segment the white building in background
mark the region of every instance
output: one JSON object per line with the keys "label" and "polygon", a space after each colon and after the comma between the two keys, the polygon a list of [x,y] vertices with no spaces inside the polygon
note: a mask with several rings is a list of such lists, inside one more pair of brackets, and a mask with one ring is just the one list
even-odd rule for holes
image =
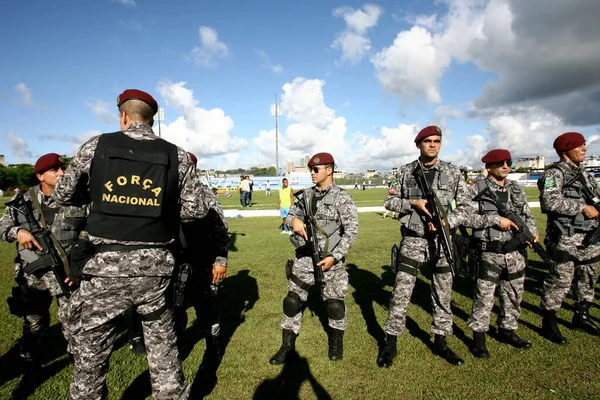
{"label": "white building in background", "polygon": [[303,168],[307,168],[308,164],[309,160],[310,162],[310,157],[311,156],[307,155],[301,159],[300,162],[300,166]]}
{"label": "white building in background", "polygon": [[0,165],[5,166],[6,166],[5,160],[5,156],[4,155],[0,155]]}
{"label": "white building in background", "polygon": [[344,171],[338,170],[339,171],[334,171],[333,175],[333,179],[342,179],[346,177],[346,173]]}
{"label": "white building in background", "polygon": [[600,166],[600,156],[597,156],[594,155],[590,156],[586,156],[586,157],[582,163],[583,168],[599,168]]}
{"label": "white building in background", "polygon": [[374,176],[379,175],[379,173],[377,169],[369,169],[365,172],[364,177],[366,179],[371,178]]}
{"label": "white building in background", "polygon": [[512,168],[515,170],[520,168],[539,169],[545,169],[545,156],[535,156],[537,157],[523,158],[519,158],[514,160]]}

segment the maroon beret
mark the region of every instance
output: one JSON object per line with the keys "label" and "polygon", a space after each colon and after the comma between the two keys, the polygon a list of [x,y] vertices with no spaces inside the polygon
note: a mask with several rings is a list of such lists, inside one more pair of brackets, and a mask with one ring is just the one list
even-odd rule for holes
{"label": "maroon beret", "polygon": [[481,160],[485,163],[496,163],[512,159],[511,155],[509,151],[504,149],[496,149],[489,151]]}
{"label": "maroon beret", "polygon": [[152,96],[145,92],[135,89],[126,89],[122,94],[117,97],[117,106],[120,107],[124,103],[129,100],[139,100],[144,102],[150,106],[155,114],[158,110],[158,105],[156,101]]}
{"label": "maroon beret", "polygon": [[34,168],[34,173],[41,174],[50,169],[61,166],[65,166],[65,160],[58,154],[54,153],[50,153],[42,156],[36,161]]}
{"label": "maroon beret", "polygon": [[558,152],[566,152],[582,145],[586,143],[585,137],[581,134],[577,132],[567,132],[557,137],[554,141],[553,145],[554,149]]}
{"label": "maroon beret", "polygon": [[415,143],[417,143],[430,136],[437,135],[442,136],[442,132],[440,128],[436,126],[427,126],[421,130],[415,138]]}
{"label": "maroon beret", "polygon": [[192,153],[191,152],[187,152],[187,153],[194,164],[195,166],[197,163],[197,157]]}
{"label": "maroon beret", "polygon": [[318,153],[312,156],[308,163],[308,167],[312,167],[318,165],[335,164],[335,162],[333,157],[330,153],[322,152],[323,153]]}

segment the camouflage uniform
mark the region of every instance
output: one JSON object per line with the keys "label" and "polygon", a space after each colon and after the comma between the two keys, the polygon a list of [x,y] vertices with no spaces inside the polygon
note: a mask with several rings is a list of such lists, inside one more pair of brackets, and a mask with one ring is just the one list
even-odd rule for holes
{"label": "camouflage uniform", "polygon": [[[69,320],[72,324],[75,343],[74,359],[75,363],[70,391],[70,399],[98,399],[106,396],[106,377],[108,369],[108,361],[115,335],[115,318],[133,305],[141,315],[154,399],[188,398],[189,386],[184,378],[177,350],[172,310],[166,305],[166,293],[175,263],[173,253],[164,246],[172,243],[121,241],[90,235],[90,241],[95,245],[141,245],[149,248],[126,251],[106,251],[95,254],[86,264],[82,272],[84,277],[79,290],[71,299],[69,306]],[[195,169],[189,157],[183,149],[177,147],[179,196],[181,201],[180,216],[183,221],[204,217],[208,210],[201,207],[201,187],[194,173]],[[57,184],[53,196],[59,204],[70,204],[77,191],[77,185],[81,177],[89,176],[100,135],[92,138],[81,147]],[[157,140],[150,126],[134,121],[123,133],[136,141]]]}
{"label": "camouflage uniform", "polygon": [[[520,305],[523,296],[526,264],[525,249],[508,253],[502,252],[502,245],[511,240],[513,236],[512,231],[504,231],[497,229],[501,221],[496,207],[486,201],[480,201],[477,215],[470,214],[463,219],[463,225],[474,228],[472,239],[479,250],[480,257],[477,274],[477,279],[472,308],[472,313],[467,322],[468,326],[476,332],[487,332],[490,324],[490,314],[494,304],[494,293],[499,279],[500,314],[498,316],[498,328],[512,331],[517,329],[520,312]],[[489,177],[470,186],[470,192],[473,198],[482,191],[488,185],[506,205],[508,209],[513,210],[521,217],[531,232],[536,236],[537,232],[535,220],[527,202],[526,194],[516,182],[507,179],[504,187]]]}
{"label": "camouflage uniform", "polygon": [[[14,294],[23,298],[25,311],[23,326],[23,335],[21,343],[21,356],[26,359],[35,359],[35,354],[46,330],[49,326],[50,320],[49,310],[53,295],[57,298],[59,309],[58,316],[64,336],[70,346],[70,336],[67,324],[65,324],[65,308],[68,301],[61,289],[52,271],[48,270],[39,276],[42,271],[31,274],[26,274],[23,269],[30,263],[37,259],[36,253],[17,244],[18,255],[16,259],[15,274],[15,279],[19,286],[15,290]],[[68,254],[81,229],[85,219],[86,211],[85,207],[60,206],[49,196],[44,195],[39,185],[33,188],[41,207],[56,211],[51,220],[46,216],[45,221],[49,226],[50,230],[61,244],[64,250]],[[30,230],[25,221],[17,212],[7,208],[0,221],[0,239],[10,242],[16,241],[18,230],[22,228]],[[24,194],[24,199],[30,203],[31,199],[29,191]],[[34,214],[39,222],[41,217],[38,211],[34,209]]]}
{"label": "camouflage uniform", "polygon": [[[333,184],[323,191],[313,188],[305,190],[309,197],[309,205],[314,195],[317,200],[317,209],[313,217],[315,222],[320,226],[334,226],[339,228],[334,234],[329,237],[329,248],[325,250],[326,236],[321,232],[317,230],[317,237],[320,253],[326,252],[336,260],[334,264],[329,270],[324,272],[324,286],[323,297],[324,301],[334,300],[343,301],[348,291],[348,274],[344,268],[345,256],[350,249],[358,234],[358,220],[357,209],[351,196],[345,190]],[[295,257],[291,273],[301,281],[310,286],[314,285],[314,270],[311,258],[306,256]],[[302,313],[301,311],[293,316],[284,315],[281,327],[285,330],[292,331],[296,334],[300,333]],[[288,279],[288,291],[297,295],[302,303],[306,301],[308,296],[308,288],[299,286],[295,279]],[[328,323],[331,328],[343,331],[347,329],[347,314],[345,310],[342,316],[333,319],[330,314]],[[304,211],[300,202],[296,200],[292,206],[286,220],[290,227],[292,219],[296,217],[304,220]],[[290,238],[296,249],[305,245],[305,239],[294,233]]]}
{"label": "camouflage uniform", "polygon": [[[218,285],[212,285],[212,265],[227,266],[229,241],[228,227],[221,205],[211,189],[202,184],[202,191],[209,194],[202,198],[203,203],[202,207],[209,210],[208,215],[200,220],[184,224],[182,227],[186,242],[186,248],[181,256],[181,262],[188,263],[192,266],[191,280],[186,287],[186,304],[192,305],[196,312],[197,321],[200,325],[203,336],[217,338],[220,330],[216,306],[216,300]],[[179,330],[184,329],[187,324],[187,314],[183,306],[178,313]]]}
{"label": "camouflage uniform", "polygon": [[[398,184],[391,188],[384,203],[385,209],[399,213],[402,237],[397,274],[389,308],[389,315],[384,325],[384,330],[388,335],[397,336],[404,332],[407,309],[417,278],[420,267],[424,266],[427,260],[433,269],[433,283],[431,289],[431,295],[433,306],[433,322],[430,330],[436,335],[447,336],[452,334],[451,292],[453,279],[448,263],[438,240],[438,236],[426,238],[427,219],[418,213],[410,204],[411,200],[423,198],[413,172],[419,163],[415,161],[402,167],[398,173]],[[449,228],[455,228],[461,219],[461,208],[468,207],[469,201],[468,189],[458,168],[446,162],[438,160],[433,166],[424,169],[435,173],[431,187],[447,211],[456,210],[448,215]]]}
{"label": "camouflage uniform", "polygon": [[[583,216],[582,211],[586,203],[577,190],[578,182],[568,186],[565,184],[578,173],[580,169],[562,159],[542,175],[538,182],[542,211],[548,214],[546,241],[549,253],[554,256],[557,262],[555,270],[550,270],[544,281],[544,291],[541,302],[541,307],[545,310],[558,310],[574,279],[574,288],[573,292],[576,302],[591,303],[594,298],[594,286],[598,278],[597,265],[600,258],[600,244],[586,246],[582,243],[588,233],[598,228],[598,219],[587,219]],[[592,174],[585,173],[589,188],[595,190],[598,185]]]}

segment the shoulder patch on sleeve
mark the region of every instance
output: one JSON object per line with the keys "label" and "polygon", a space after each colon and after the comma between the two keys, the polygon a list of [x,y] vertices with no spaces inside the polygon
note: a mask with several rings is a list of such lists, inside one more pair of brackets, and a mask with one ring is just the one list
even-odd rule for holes
{"label": "shoulder patch on sleeve", "polygon": [[557,185],[556,178],[554,177],[547,177],[544,181],[544,187],[546,191],[551,191],[557,189]]}

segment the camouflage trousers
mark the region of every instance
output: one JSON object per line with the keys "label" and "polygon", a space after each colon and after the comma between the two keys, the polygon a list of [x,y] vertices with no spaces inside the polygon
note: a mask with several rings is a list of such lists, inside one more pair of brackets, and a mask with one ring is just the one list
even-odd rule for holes
{"label": "camouflage trousers", "polygon": [[109,366],[108,362],[112,349],[115,336],[115,318],[133,306],[141,316],[153,395],[154,399],[184,399],[189,397],[189,386],[185,380],[178,356],[172,311],[166,307],[166,294],[170,281],[169,277],[95,277],[81,282],[80,288],[71,297],[68,309],[68,321],[71,326],[74,345],[73,349],[74,363],[69,399],[102,399],[107,397],[106,378]]}
{"label": "camouflage trousers", "polygon": [[[433,321],[430,331],[436,335],[446,336],[452,335],[453,323],[451,307],[451,295],[453,279],[451,272],[436,272],[436,270],[443,270],[448,267],[448,263],[443,255],[437,252],[438,258],[433,270],[431,293]],[[390,302],[388,317],[384,324],[385,334],[397,336],[405,330],[407,309],[418,277],[400,270],[396,275],[395,284]],[[406,237],[402,240],[399,253],[401,257],[406,257],[417,262],[424,263],[430,256],[429,240],[416,237]]]}
{"label": "camouflage trousers", "polygon": [[498,328],[509,330],[517,330],[521,309],[520,305],[523,297],[526,265],[525,257],[520,252],[516,251],[506,254],[486,252],[482,253],[479,265],[478,277],[474,294],[472,309],[472,314],[468,319],[467,324],[474,332],[485,332],[489,330],[491,310],[494,304],[494,294],[498,285],[500,311],[497,322]]}
{"label": "camouflage trousers", "polygon": [[[558,244],[548,243],[548,252],[557,260],[556,267],[551,269],[545,277],[543,286],[544,290],[541,301],[541,307],[546,310],[558,310],[573,283],[573,295],[577,302],[592,302],[594,298],[594,286],[598,278],[598,261],[592,261],[600,255],[600,245],[594,245],[583,248],[581,244],[585,235],[581,233],[571,236],[563,236]],[[593,260],[587,263],[586,260]]]}
{"label": "camouflage trousers", "polygon": [[[65,296],[59,295],[62,293],[52,272],[47,272],[39,278],[33,275],[23,275],[23,279],[18,279],[19,285],[18,290],[22,298],[25,303],[23,321],[23,333],[20,346],[20,351],[21,357],[28,359],[35,359],[45,333],[49,327],[50,321],[50,308],[52,301],[52,297],[55,296],[58,304],[58,316],[63,334],[68,344],[67,350],[70,352],[70,335],[67,324],[65,324],[64,319],[65,311],[68,300]],[[17,264],[17,277],[20,273],[20,264]]]}
{"label": "camouflage trousers", "polygon": [[[340,261],[327,271],[324,272],[324,281],[323,300],[326,301],[331,299],[344,300],[348,290],[348,274],[344,267],[343,262]],[[294,264],[291,272],[302,281],[309,285],[314,285],[314,271],[312,261],[310,257],[304,257],[294,260]],[[285,315],[281,323],[281,329],[290,330],[297,334],[300,332],[301,327],[302,311],[291,317]],[[308,295],[308,291],[300,287],[291,280],[288,280],[288,291],[296,293],[302,302],[306,302]],[[347,307],[346,309],[343,318],[338,320],[333,319],[329,316],[328,323],[329,327],[339,330],[347,330]]]}

